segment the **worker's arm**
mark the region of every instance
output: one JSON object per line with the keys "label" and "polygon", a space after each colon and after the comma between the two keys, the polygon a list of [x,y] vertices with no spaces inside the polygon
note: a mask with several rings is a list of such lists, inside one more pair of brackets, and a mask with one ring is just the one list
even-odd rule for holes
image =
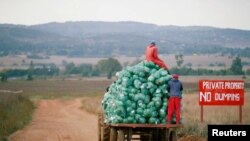
{"label": "worker's arm", "polygon": [[[153,50],[153,52],[154,62],[158,65],[166,70],[168,70],[167,66],[165,64],[158,56],[158,49],[156,46]],[[170,74],[170,73],[169,72],[169,74]]]}
{"label": "worker's arm", "polygon": [[180,92],[181,91],[183,91],[183,86],[181,82]]}
{"label": "worker's arm", "polygon": [[180,98],[182,99],[183,90],[183,86],[181,81],[180,84],[181,82],[180,93]]}
{"label": "worker's arm", "polygon": [[108,87],[110,86],[106,87],[106,92],[108,92],[110,87]]}
{"label": "worker's arm", "polygon": [[156,46],[153,50],[153,57],[158,60],[162,60],[158,57],[158,48]]}

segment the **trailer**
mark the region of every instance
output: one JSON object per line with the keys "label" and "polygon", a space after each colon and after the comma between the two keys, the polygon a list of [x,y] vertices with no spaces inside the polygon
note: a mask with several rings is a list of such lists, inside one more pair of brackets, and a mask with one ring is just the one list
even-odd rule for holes
{"label": "trailer", "polygon": [[98,117],[98,141],[129,141],[133,140],[146,141],[177,141],[177,137],[176,130],[183,127],[183,125],[179,124],[108,124],[104,123],[102,114],[101,113]]}

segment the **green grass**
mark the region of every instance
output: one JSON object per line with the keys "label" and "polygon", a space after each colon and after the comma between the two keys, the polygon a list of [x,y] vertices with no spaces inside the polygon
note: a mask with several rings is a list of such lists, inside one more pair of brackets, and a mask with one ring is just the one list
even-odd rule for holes
{"label": "green grass", "polygon": [[31,116],[35,108],[33,102],[31,102],[28,98],[23,96],[19,94],[13,94],[8,93],[4,94],[0,94],[0,140],[5,141],[3,140],[7,140],[7,136],[19,129],[23,128],[31,119]]}

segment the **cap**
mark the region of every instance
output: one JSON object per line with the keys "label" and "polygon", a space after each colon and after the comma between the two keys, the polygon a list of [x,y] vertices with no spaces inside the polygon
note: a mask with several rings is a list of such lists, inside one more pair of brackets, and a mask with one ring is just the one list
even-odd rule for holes
{"label": "cap", "polygon": [[151,41],[151,44],[156,45],[155,41]]}
{"label": "cap", "polygon": [[173,74],[173,78],[178,79],[179,75],[177,74]]}

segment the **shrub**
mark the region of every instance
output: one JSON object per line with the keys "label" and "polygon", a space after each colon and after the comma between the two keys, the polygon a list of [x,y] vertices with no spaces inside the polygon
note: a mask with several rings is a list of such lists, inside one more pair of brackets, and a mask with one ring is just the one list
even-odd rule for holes
{"label": "shrub", "polygon": [[5,94],[0,94],[0,136],[0,140],[4,140],[8,137],[7,136],[21,128],[29,122],[31,118],[31,115],[34,109],[34,106],[32,102],[27,98],[19,94],[15,94],[3,93]]}

